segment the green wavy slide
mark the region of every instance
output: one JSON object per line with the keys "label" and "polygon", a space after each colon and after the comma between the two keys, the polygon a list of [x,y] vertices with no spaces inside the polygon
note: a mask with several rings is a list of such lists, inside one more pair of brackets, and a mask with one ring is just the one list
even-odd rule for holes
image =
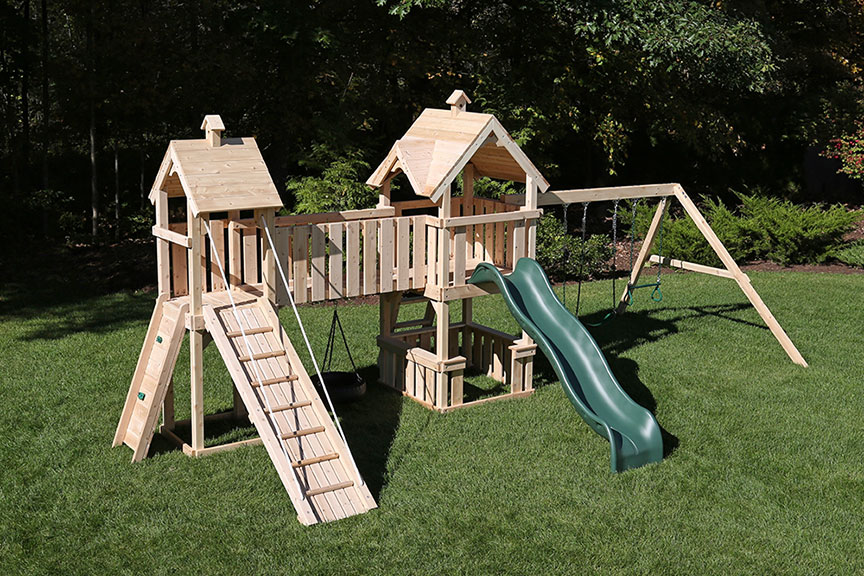
{"label": "green wavy slide", "polygon": [[569,399],[579,414],[595,432],[609,441],[611,449],[611,471],[619,472],[662,460],[663,446],[660,428],[652,414],[629,397],[614,377],[606,360],[596,342],[581,322],[568,311],[556,296],[543,269],[534,259],[520,258],[511,274],[504,276],[492,265],[484,263],[478,265],[468,282],[472,284],[495,283],[517,322],[542,350],[553,367]]}

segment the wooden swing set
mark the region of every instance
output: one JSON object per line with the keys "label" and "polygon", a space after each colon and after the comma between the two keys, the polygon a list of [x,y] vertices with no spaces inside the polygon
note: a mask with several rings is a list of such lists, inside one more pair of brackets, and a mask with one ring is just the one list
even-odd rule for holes
{"label": "wooden swing set", "polygon": [[[752,285],[748,276],[742,271],[694,203],[680,184],[665,184],[550,191],[538,195],[537,206],[547,206],[654,198],[660,199],[641,247],[633,263],[628,282],[617,303],[615,314],[625,313],[634,290],[642,286],[639,282],[643,269],[648,265],[655,264],[734,280],[793,362],[804,367],[808,364]],[[722,262],[723,268],[714,267],[671,258],[658,254],[650,254],[658,235],[670,199],[677,199],[684,211],[693,222]],[[514,194],[506,197],[506,202],[517,204],[522,201],[522,195]]]}

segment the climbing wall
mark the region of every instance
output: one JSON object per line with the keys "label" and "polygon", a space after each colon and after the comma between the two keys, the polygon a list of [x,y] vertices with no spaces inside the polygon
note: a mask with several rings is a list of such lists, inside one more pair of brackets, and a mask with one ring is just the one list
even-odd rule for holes
{"label": "climbing wall", "polygon": [[168,301],[162,296],[156,304],[128,394],[112,446],[125,444],[133,449],[133,463],[142,460],[146,455],[152,440],[159,414],[171,379],[185,331],[185,316],[187,305]]}

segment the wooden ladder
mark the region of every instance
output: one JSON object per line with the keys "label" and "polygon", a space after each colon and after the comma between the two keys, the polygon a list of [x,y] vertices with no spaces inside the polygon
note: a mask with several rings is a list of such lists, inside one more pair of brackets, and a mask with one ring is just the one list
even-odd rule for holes
{"label": "wooden ladder", "polygon": [[157,300],[154,310],[114,439],[113,446],[125,444],[133,449],[133,462],[141,461],[146,455],[154,434],[160,410],[170,383],[185,331],[185,315],[188,305],[169,302],[164,295]]}
{"label": "wooden ladder", "polygon": [[331,521],[362,513],[376,507],[374,500],[358,473],[350,454],[298,357],[271,304],[264,298],[238,305],[239,325],[232,306],[204,305],[205,324],[222,356],[249,414],[249,418],[256,427],[303,524]]}

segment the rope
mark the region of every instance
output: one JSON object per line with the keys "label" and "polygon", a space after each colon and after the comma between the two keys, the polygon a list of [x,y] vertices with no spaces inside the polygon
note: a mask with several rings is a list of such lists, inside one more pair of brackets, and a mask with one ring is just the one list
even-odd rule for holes
{"label": "rope", "polygon": [[[265,403],[268,413],[272,413],[272,407],[268,396],[261,385],[264,381],[263,374],[251,348],[246,331],[239,315],[236,303],[233,297],[231,287],[224,270],[209,224],[206,219],[202,219],[211,245],[211,256],[216,263],[226,287],[233,314],[240,330],[243,342],[246,348],[246,352],[249,356]],[[282,434],[278,421],[274,417],[269,419],[275,429],[279,446],[289,463],[291,458],[281,438]],[[292,473],[291,477],[302,501],[306,501],[306,495],[297,477],[298,471],[292,468]]]}
{"label": "rope", "polygon": [[338,305],[334,305],[334,312],[329,336],[324,358],[323,365],[325,372],[330,370],[335,349],[335,343],[337,326],[341,335],[343,343],[354,373],[357,374],[357,370],[341,321],[338,315]]}
{"label": "rope", "polygon": [[333,420],[350,458],[360,485],[365,484],[357,466],[338,418],[332,401],[323,378],[306,332],[302,322],[280,260],[268,226],[266,220],[262,219],[263,226],[285,289],[287,293],[296,319],[301,332],[316,373],[321,384],[330,410],[333,415]]}

